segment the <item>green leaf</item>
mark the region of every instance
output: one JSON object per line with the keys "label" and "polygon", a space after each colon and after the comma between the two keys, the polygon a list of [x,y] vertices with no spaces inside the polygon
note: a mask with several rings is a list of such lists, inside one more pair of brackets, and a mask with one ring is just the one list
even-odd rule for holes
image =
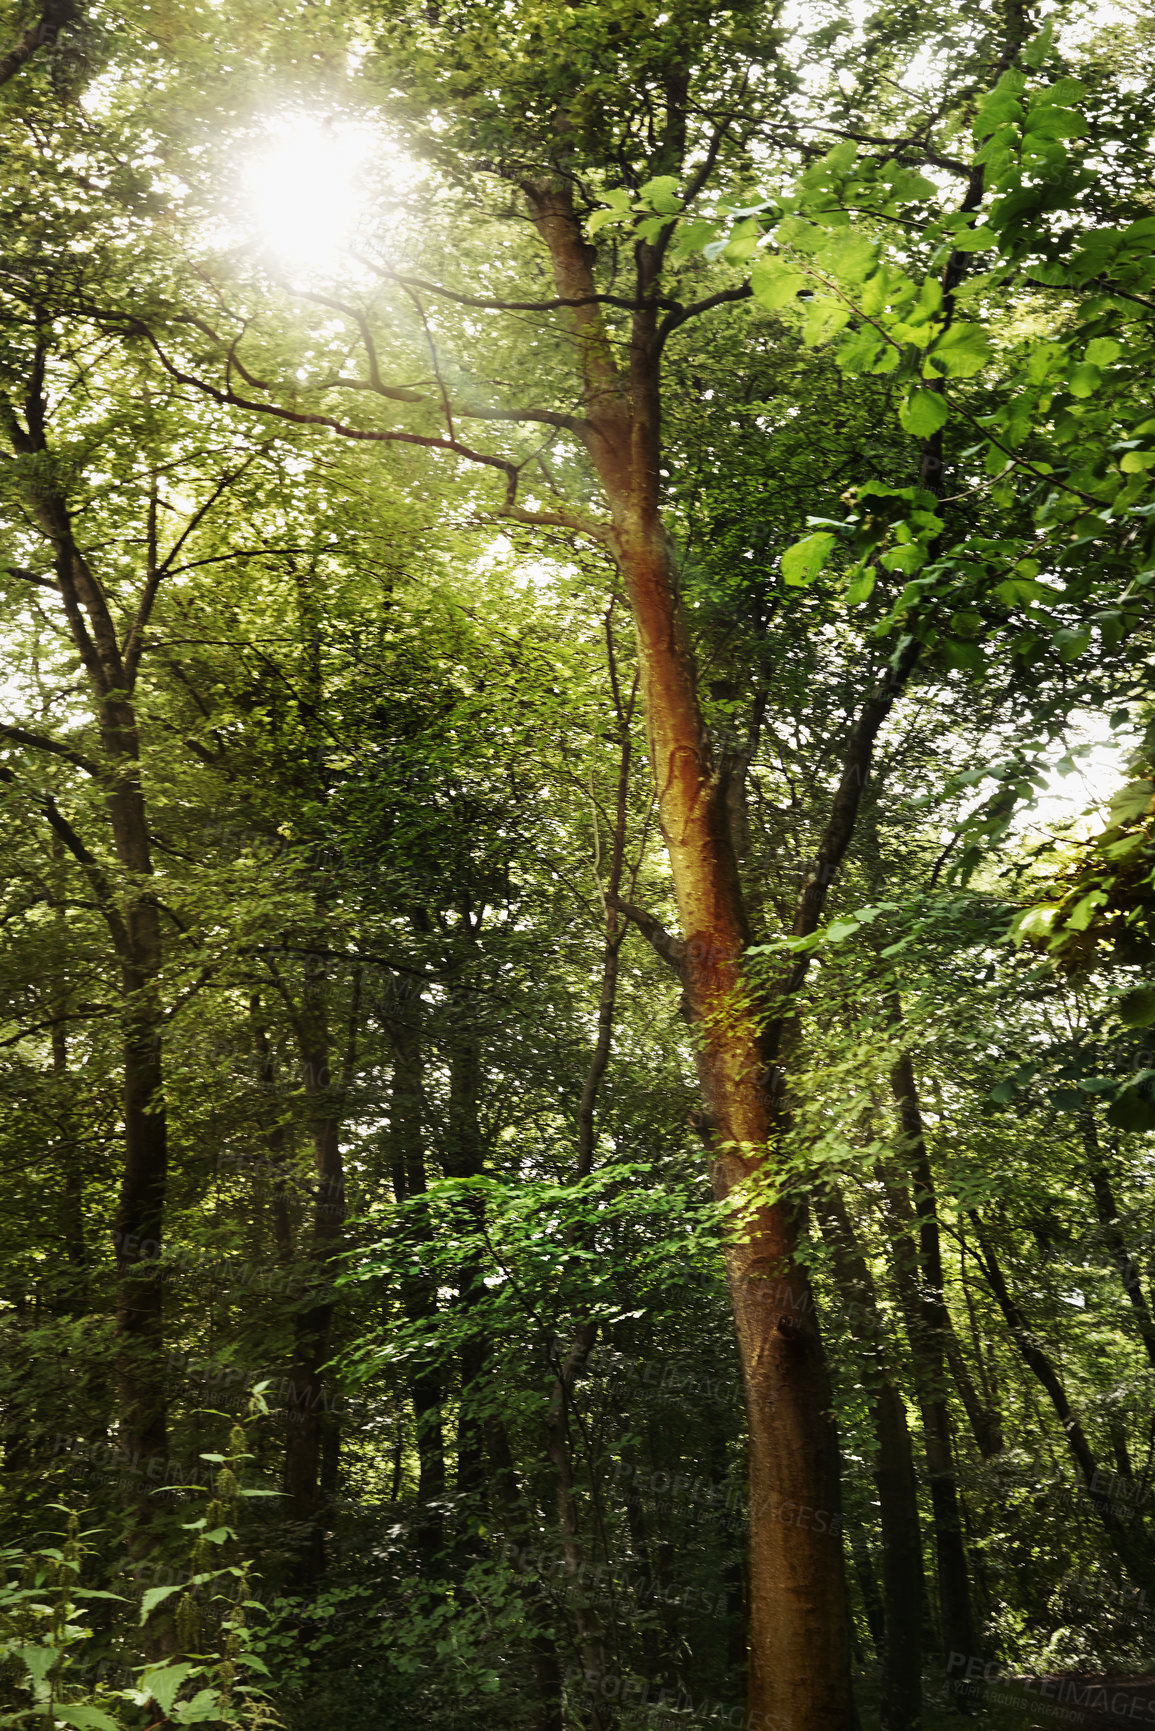
{"label": "green leaf", "polygon": [[967,253],[989,250],[999,246],[999,237],[993,230],[980,224],[977,228],[960,230],[951,237],[951,244],[956,250]]}
{"label": "green leaf", "polygon": [[1087,123],[1083,116],[1072,110],[1059,107],[1046,106],[1030,110],[1025,120],[1024,139],[1039,138],[1050,140],[1058,140],[1084,137],[1088,131]]}
{"label": "green leaf", "polygon": [[1098,367],[1089,361],[1084,361],[1076,365],[1068,375],[1067,384],[1071,394],[1079,398],[1089,398],[1098,391],[1102,383],[1102,376]]}
{"label": "green leaf", "polygon": [[102,1710],[88,1703],[64,1704],[58,1702],[53,1704],[53,1710],[57,1718],[62,1720],[67,1724],[81,1728],[85,1731],[121,1731],[115,1720]]}
{"label": "green leaf", "polygon": [[203,1723],[211,1721],[219,1717],[220,1691],[209,1688],[200,1690],[190,1701],[176,1706],[171,1716],[176,1723],[183,1724]]}
{"label": "green leaf", "polygon": [[1010,936],[1016,943],[1028,938],[1049,936],[1059,911],[1057,904],[1038,904],[1026,910],[1014,920],[1010,930]]}
{"label": "green leaf", "polygon": [[820,250],[818,257],[820,262],[845,282],[852,284],[862,283],[876,269],[878,245],[859,231],[852,229],[835,233]]}
{"label": "green leaf", "polygon": [[709,242],[717,237],[717,224],[703,218],[697,218],[679,225],[671,251],[671,255],[675,262],[683,260],[691,253],[701,249]]}
{"label": "green leaf", "polygon": [[1061,661],[1065,663],[1073,661],[1085,652],[1090,642],[1090,627],[1077,632],[1066,627],[1052,633],[1052,640],[1056,647]]}
{"label": "green leaf", "polygon": [[1144,472],[1155,465],[1155,451],[1128,451],[1123,454],[1120,461],[1120,468],[1125,473],[1139,473]]}
{"label": "green leaf", "polygon": [[629,210],[611,209],[598,209],[589,216],[586,225],[587,233],[592,236],[596,234],[606,227],[615,224],[629,223],[632,219]]}
{"label": "green leaf", "polygon": [[939,652],[948,667],[963,670],[979,671],[985,666],[984,658],[977,644],[963,641],[945,640],[939,645]]}
{"label": "green leaf", "polygon": [[1056,341],[1049,341],[1037,344],[1032,348],[1028,362],[1028,378],[1032,384],[1041,384],[1049,374],[1067,355],[1066,345]]}
{"label": "green leaf", "polygon": [[1055,602],[1057,594],[1046,585],[1031,578],[1013,577],[1004,580],[994,587],[992,594],[1008,605],[1020,605],[1039,600]]}
{"label": "green leaf", "polygon": [[858,151],[858,144],[853,140],[842,140],[826,154],[824,161],[826,166],[836,174],[845,174],[854,166]]}
{"label": "green leaf", "polygon": [[778,310],[793,301],[801,289],[807,286],[808,279],[794,267],[774,256],[763,256],[753,269],[750,278],[750,284],[753,295],[760,305],[770,310]]}
{"label": "green leaf", "polygon": [[876,570],[872,567],[861,572],[849,583],[846,594],[846,600],[849,605],[859,605],[868,600],[876,587],[877,575]]}
{"label": "green leaf", "polygon": [[29,1644],[11,1648],[10,1651],[19,1657],[34,1680],[38,1685],[44,1683],[48,1672],[56,1661],[61,1657],[62,1649],[45,1645]]}
{"label": "green leaf", "polygon": [[678,195],[678,178],[672,175],[656,176],[642,185],[638,192],[638,201],[659,214],[671,215],[681,211],[683,202]]}
{"label": "green leaf", "polygon": [[1123,353],[1123,346],[1117,339],[1108,337],[1094,338],[1087,346],[1084,358],[1092,364],[1100,367],[1110,365]]}
{"label": "green leaf", "polygon": [[1089,926],[1097,908],[1105,904],[1108,898],[1102,890],[1094,890],[1081,898],[1064,922],[1065,928],[1072,931],[1084,931]]}
{"label": "green leaf", "polygon": [[839,942],[859,931],[860,923],[855,917],[835,919],[826,929],[824,936],[827,942]]}
{"label": "green leaf", "polygon": [[912,392],[899,411],[899,418],[904,431],[915,437],[926,438],[931,436],[945,425],[949,417],[949,405],[941,393],[919,388]]}
{"label": "green leaf", "polygon": [[1135,1090],[1125,1090],[1107,1111],[1107,1120],[1115,1127],[1127,1132],[1140,1133],[1155,1128],[1155,1104],[1147,1100]]}
{"label": "green leaf", "polygon": [[1154,790],[1150,781],[1137,780],[1128,783],[1114,794],[1109,805],[1109,817],[1113,825],[1130,824],[1146,814]]}
{"label": "green leaf", "polygon": [[850,313],[847,307],[836,301],[823,297],[819,297],[809,303],[802,331],[803,342],[808,347],[816,347],[843,328],[849,321]]}
{"label": "green leaf", "polygon": [[1120,999],[1117,1007],[1120,1018],[1124,1025],[1131,1027],[1147,1027],[1155,1024],[1155,986],[1142,986],[1130,990]]}
{"label": "green leaf", "polygon": [[989,339],[976,324],[954,323],[935,342],[928,353],[925,366],[933,366],[949,377],[965,378],[975,376],[986,364],[990,355]]}
{"label": "green leaf", "polygon": [[783,553],[781,563],[783,579],[788,586],[805,587],[814,580],[826,564],[836,538],[831,532],[820,532],[809,536],[794,544]]}
{"label": "green leaf", "polygon": [[197,1667],[192,1662],[182,1661],[144,1670],[139,1680],[140,1691],[155,1700],[163,1715],[170,1716],[179,1687]]}
{"label": "green leaf", "polygon": [[181,1585],[153,1587],[146,1590],[143,1595],[139,1620],[142,1625],[157,1606],[174,1594],[184,1590]]}

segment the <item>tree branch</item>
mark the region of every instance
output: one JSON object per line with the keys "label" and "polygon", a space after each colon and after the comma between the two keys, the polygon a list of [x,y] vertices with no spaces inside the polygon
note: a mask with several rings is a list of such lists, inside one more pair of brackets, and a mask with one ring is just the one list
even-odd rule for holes
{"label": "tree branch", "polygon": [[682,324],[722,304],[739,302],[752,297],[753,290],[748,283],[738,287],[720,292],[688,306],[674,308],[658,326],[657,339],[659,347],[663,345],[670,334]]}
{"label": "tree branch", "polygon": [[619,900],[616,896],[606,895],[607,904],[613,911],[621,914],[634,923],[655,951],[673,970],[680,980],[684,980],[685,948],[683,941],[670,934],[657,918],[645,910],[633,904]]}
{"label": "tree branch", "polygon": [[95,778],[100,778],[105,773],[99,764],[73,748],[46,736],[0,722],[0,736],[14,742],[49,752],[69,762]]}
{"label": "tree branch", "polygon": [[[105,873],[50,796],[29,793],[29,797],[42,811],[51,828],[84,871],[109,930],[117,953],[123,960],[131,957],[127,930]],[[15,773],[0,764],[0,781],[19,789],[20,785]]]}

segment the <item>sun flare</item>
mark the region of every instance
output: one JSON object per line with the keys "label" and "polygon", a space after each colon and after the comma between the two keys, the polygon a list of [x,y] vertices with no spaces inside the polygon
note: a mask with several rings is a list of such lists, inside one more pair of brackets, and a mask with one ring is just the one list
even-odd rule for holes
{"label": "sun flare", "polygon": [[323,275],[332,273],[355,244],[364,221],[370,195],[368,171],[375,142],[370,129],[362,123],[297,113],[279,116],[269,121],[265,138],[245,166],[243,180],[249,226],[262,250],[281,268],[296,274]]}

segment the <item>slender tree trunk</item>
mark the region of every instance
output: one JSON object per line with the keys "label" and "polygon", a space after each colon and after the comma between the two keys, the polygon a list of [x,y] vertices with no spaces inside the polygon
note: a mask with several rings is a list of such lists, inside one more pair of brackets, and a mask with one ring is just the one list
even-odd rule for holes
{"label": "slender tree trunk", "polygon": [[162,1087],[163,1010],[158,985],[162,956],[160,911],[148,888],[153,870],[133,692],[147,624],[161,574],[157,561],[155,488],[149,507],[146,574],[136,618],[123,647],[104,592],[76,539],[66,498],[52,480],[44,387],[48,358],[49,331],[42,325],[25,397],[25,426],[5,403],[4,426],[16,455],[38,460],[24,486],[28,511],[52,547],[55,579],[73,642],[94,702],[102,757],[100,777],[120,878],[113,881],[49,795],[38,802],[56,837],[84,873],[106,923],[119,962],[122,1000],[124,1162],[112,1231],[117,1260],[116,1371],[120,1442],[130,1460],[143,1469],[130,1475],[134,1551],[145,1545],[152,1513],[145,1462],[168,1455],[163,1342],[163,1286],[159,1276],[167,1171],[167,1128]]}
{"label": "slender tree trunk", "polygon": [[284,1479],[289,1520],[301,1525],[303,1541],[296,1569],[298,1587],[307,1589],[323,1572],[325,1499],[322,1490],[322,1462],[326,1437],[335,1472],[334,1433],[337,1421],[329,1400],[324,1367],[331,1354],[331,1336],[335,1305],[334,1284],[343,1245],[346,1201],[340,1130],[344,1097],[351,1079],[359,1011],[360,976],[354,976],[347,1049],[340,1076],[330,1072],[331,1054],[326,980],[320,974],[307,980],[300,1010],[294,1015],[314,1159],[314,1197],[311,1239],[305,1271],[305,1290],[294,1318],[294,1350],[289,1382]]}
{"label": "slender tree trunk", "polygon": [[[921,1299],[925,1328],[940,1342],[982,1458],[987,1461],[1002,1450],[1002,1438],[997,1418],[981,1399],[969,1371],[946,1301],[936,1193],[911,1056],[904,1052],[891,1071],[891,1084],[904,1137],[914,1185],[921,1279]],[[895,1020],[901,1023],[901,1010],[895,999]]]}
{"label": "slender tree trunk", "polygon": [[[423,1065],[418,1000],[414,1000],[408,1016],[389,1020],[388,1029],[394,1053],[393,1081],[390,1100],[391,1158],[396,1200],[406,1206],[409,1265],[402,1283],[402,1304],[409,1327],[427,1334],[438,1311],[434,1283],[422,1260],[429,1255],[429,1228],[422,1200],[426,1192],[422,1094]],[[447,1487],[442,1420],[442,1375],[430,1348],[416,1354],[408,1385],[414,1414],[419,1471],[416,1540],[423,1567],[429,1574],[439,1571],[444,1544],[443,1501]]]}
{"label": "slender tree trunk", "polygon": [[293,1230],[287,1167],[288,1127],[282,1114],[278,1112],[275,1092],[276,1068],[272,1049],[262,1017],[260,995],[254,994],[250,1000],[250,1021],[257,1064],[258,1087],[264,1097],[262,1114],[265,1124],[264,1137],[269,1156],[268,1165],[272,1180],[271,1197],[274,1241],[279,1265],[286,1268],[293,1260]]}
{"label": "slender tree trunk", "polygon": [[1080,1123],[1097,1214],[1103,1238],[1131,1305],[1138,1330],[1150,1365],[1155,1369],[1155,1324],[1143,1288],[1139,1270],[1127,1247],[1119,1220],[1117,1208],[1109,1173],[1104,1160],[1093,1113],[1086,1111],[1080,1114]]}
{"label": "slender tree trunk", "polygon": [[949,1665],[950,1654],[976,1655],[978,1646],[971,1601],[968,1565],[958,1491],[947,1390],[947,1370],[941,1335],[931,1321],[924,1300],[925,1290],[912,1237],[914,1222],[905,1188],[892,1177],[887,1181],[887,1195],[894,1228],[893,1262],[898,1299],[911,1348],[911,1361],[922,1426],[933,1519],[941,1638],[944,1657]]}
{"label": "slender tree trunk", "polygon": [[1059,1420],[1063,1436],[1104,1531],[1129,1578],[1141,1591],[1155,1591],[1155,1559],[1141,1526],[1121,1521],[1111,1500],[1109,1477],[1104,1477],[1080,1421],[1074,1413],[1058,1371],[1011,1294],[990,1238],[974,1212],[970,1213],[984,1273],[1025,1364],[1043,1387]]}
{"label": "slender tree trunk", "polygon": [[[448,1134],[444,1166],[447,1177],[466,1179],[481,1175],[484,1163],[479,1108],[482,1073],[482,1054],[474,1022],[473,1000],[467,981],[458,976],[449,989],[449,1099]],[[489,1354],[489,1343],[484,1324],[475,1320],[459,1351],[460,1396],[457,1438],[457,1491],[464,1496],[481,1496],[485,1487],[485,1430],[476,1410],[479,1399],[484,1399],[483,1385]],[[458,1281],[457,1303],[462,1313],[470,1317],[485,1296],[483,1261],[475,1252],[464,1259]],[[466,1198],[464,1213],[469,1228],[478,1233],[484,1224],[484,1201],[475,1191]]]}
{"label": "slender tree trunk", "polygon": [[831,1188],[816,1193],[815,1209],[834,1254],[835,1277],[851,1312],[852,1328],[863,1354],[863,1372],[877,1445],[874,1473],[879,1499],[882,1544],[885,1639],[874,1638],[884,1657],[882,1723],[892,1731],[915,1731],[921,1716],[921,1634],[923,1617],[924,1585],[917,1483],[904,1405],[884,1348],[884,1326],[872,1277],[841,1196]]}

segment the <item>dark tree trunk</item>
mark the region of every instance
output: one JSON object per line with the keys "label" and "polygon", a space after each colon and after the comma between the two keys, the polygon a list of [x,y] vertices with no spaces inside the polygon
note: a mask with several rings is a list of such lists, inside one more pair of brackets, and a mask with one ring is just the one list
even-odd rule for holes
{"label": "dark tree trunk", "polygon": [[825,1236],[833,1249],[836,1280],[851,1313],[852,1329],[862,1350],[864,1384],[867,1390],[877,1447],[874,1471],[879,1500],[883,1561],[884,1614],[874,1643],[884,1655],[882,1722],[891,1731],[914,1731],[921,1717],[921,1639],[924,1605],[924,1583],[917,1482],[904,1406],[885,1348],[885,1330],[872,1277],[841,1196],[832,1189],[817,1192],[814,1204]]}
{"label": "dark tree trunk", "polygon": [[340,1131],[343,1106],[353,1067],[360,1000],[360,975],[354,976],[347,1049],[341,1075],[332,1075],[327,981],[320,972],[306,982],[300,1010],[292,1012],[298,1043],[314,1162],[314,1184],[311,1241],[303,1272],[304,1286],[294,1318],[294,1343],[288,1394],[284,1482],[287,1517],[300,1528],[301,1540],[296,1567],[296,1587],[305,1591],[323,1572],[326,1501],[322,1484],[322,1461],[326,1439],[335,1487],[338,1421],[330,1399],[324,1368],[331,1355],[336,1276],[343,1244],[346,1198]]}
{"label": "dark tree trunk", "polygon": [[976,1213],[970,1215],[983,1269],[996,1300],[1023,1360],[1046,1393],[1057,1416],[1067,1446],[1104,1531],[1130,1580],[1143,1592],[1155,1592],[1155,1559],[1140,1525],[1121,1519],[1112,1503],[1109,1475],[1103,1475],[1082,1425],[1073,1410],[1058,1371],[1011,1294],[993,1246]]}
{"label": "dark tree trunk", "polygon": [[67,501],[52,479],[44,390],[48,332],[42,327],[25,400],[26,429],[9,409],[6,428],[16,454],[40,460],[26,486],[26,507],[52,547],[54,575],[73,643],[94,703],[101,748],[100,776],[120,881],[113,881],[49,795],[38,801],[57,840],[83,872],[106,923],[119,962],[123,1048],[123,1168],[112,1230],[117,1265],[116,1374],[120,1441],[129,1459],[142,1469],[129,1474],[134,1550],[146,1544],[152,1512],[147,1464],[168,1457],[163,1338],[163,1287],[160,1270],[168,1160],[162,1057],[163,1007],[158,990],[162,956],[160,910],[148,887],[153,868],[133,695],[144,638],[161,573],[157,561],[155,491],[149,510],[146,573],[136,617],[123,647],[107,598],[75,536]]}
{"label": "dark tree trunk", "polygon": [[1139,1270],[1127,1246],[1120,1223],[1111,1180],[1104,1159],[1093,1112],[1087,1111],[1079,1115],[1097,1216],[1103,1239],[1131,1305],[1135,1321],[1149,1364],[1155,1369],[1155,1324],[1143,1288]]}
{"label": "dark tree trunk", "polygon": [[[389,1020],[388,1029],[394,1054],[390,1112],[391,1163],[396,1200],[405,1205],[408,1266],[402,1282],[402,1304],[408,1325],[428,1337],[437,1314],[436,1286],[427,1263],[431,1248],[429,1224],[422,1200],[426,1193],[422,1090],[423,1072],[419,1001],[414,1000],[406,1017]],[[442,1422],[442,1377],[431,1341],[415,1354],[408,1387],[413,1408],[419,1471],[416,1541],[423,1568],[432,1575],[440,1571],[444,1546],[445,1455]]]}

